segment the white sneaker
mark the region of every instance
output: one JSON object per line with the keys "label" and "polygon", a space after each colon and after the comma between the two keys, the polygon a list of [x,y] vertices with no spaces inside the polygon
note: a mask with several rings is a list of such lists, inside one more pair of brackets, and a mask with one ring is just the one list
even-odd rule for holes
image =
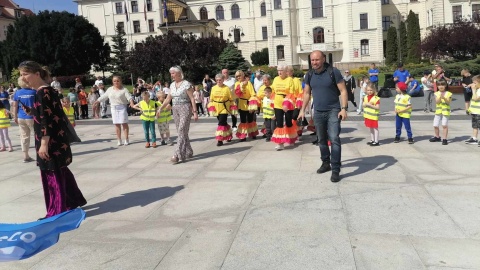
{"label": "white sneaker", "polygon": [[127,140],[124,141],[124,146],[125,146],[129,145],[129,141]]}
{"label": "white sneaker", "polygon": [[357,115],[363,114],[362,113],[362,111],[357,111]]}
{"label": "white sneaker", "polygon": [[278,151],[284,150],[284,144],[279,144],[275,147],[276,151]]}
{"label": "white sneaker", "polygon": [[122,144],[120,140],[117,142],[117,146],[121,146]]}
{"label": "white sneaker", "polygon": [[237,127],[233,127],[232,130],[233,132],[237,132]]}

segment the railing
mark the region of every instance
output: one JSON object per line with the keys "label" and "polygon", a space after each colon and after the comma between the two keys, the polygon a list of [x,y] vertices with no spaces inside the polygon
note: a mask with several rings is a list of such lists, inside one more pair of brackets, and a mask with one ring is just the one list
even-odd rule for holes
{"label": "railing", "polygon": [[307,52],[315,50],[320,50],[325,52],[330,51],[336,51],[343,50],[343,43],[341,42],[337,42],[335,43],[323,43],[303,44],[299,44],[297,47],[297,52],[301,53],[307,51]]}

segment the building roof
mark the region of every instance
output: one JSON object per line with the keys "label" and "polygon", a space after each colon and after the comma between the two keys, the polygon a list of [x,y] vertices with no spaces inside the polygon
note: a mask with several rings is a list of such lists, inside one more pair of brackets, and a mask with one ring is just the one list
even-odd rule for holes
{"label": "building roof", "polygon": [[20,7],[12,1],[10,0],[0,0],[0,6],[13,9],[17,9]]}
{"label": "building roof", "polygon": [[0,6],[0,18],[4,18],[12,20],[15,20],[15,17],[10,15],[5,9],[5,7]]}
{"label": "building roof", "polygon": [[[186,19],[188,20],[183,20],[176,22],[170,22],[168,23],[168,27],[184,27],[191,26],[204,25],[208,25],[209,23],[213,23],[216,25],[214,26],[219,26],[219,24],[216,19],[198,20],[190,20]],[[161,25],[160,23],[160,28],[166,28],[167,26],[167,24],[166,23],[162,23]]]}
{"label": "building roof", "polygon": [[29,16],[34,15],[36,14],[29,9],[21,8],[21,9],[24,14],[24,15]]}

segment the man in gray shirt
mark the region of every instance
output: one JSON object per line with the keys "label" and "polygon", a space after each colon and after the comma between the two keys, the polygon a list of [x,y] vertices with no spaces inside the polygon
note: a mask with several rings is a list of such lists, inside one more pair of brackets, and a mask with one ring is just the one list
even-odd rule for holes
{"label": "man in gray shirt", "polygon": [[[321,167],[316,172],[320,174],[332,170],[331,181],[336,182],[340,181],[341,151],[341,143],[339,135],[341,125],[341,121],[347,119],[348,101],[348,96],[344,80],[339,70],[335,68],[329,68],[329,64],[325,62],[326,58],[324,53],[320,51],[314,51],[309,55],[313,71],[306,74],[303,100],[308,101],[313,94],[314,116],[314,122],[319,142],[322,163]],[[305,109],[309,102],[304,102],[298,117],[300,119],[304,118],[305,114]],[[331,143],[331,153],[327,142],[329,139]]]}

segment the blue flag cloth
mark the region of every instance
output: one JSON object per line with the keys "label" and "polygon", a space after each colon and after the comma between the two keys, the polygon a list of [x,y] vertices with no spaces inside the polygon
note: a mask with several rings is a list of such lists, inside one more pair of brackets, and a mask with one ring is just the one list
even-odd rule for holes
{"label": "blue flag cloth", "polygon": [[28,258],[44,250],[57,243],[59,238],[59,234],[78,228],[80,224],[85,218],[85,212],[79,208],[72,210],[38,221],[21,224],[0,224],[0,262],[20,260]]}

